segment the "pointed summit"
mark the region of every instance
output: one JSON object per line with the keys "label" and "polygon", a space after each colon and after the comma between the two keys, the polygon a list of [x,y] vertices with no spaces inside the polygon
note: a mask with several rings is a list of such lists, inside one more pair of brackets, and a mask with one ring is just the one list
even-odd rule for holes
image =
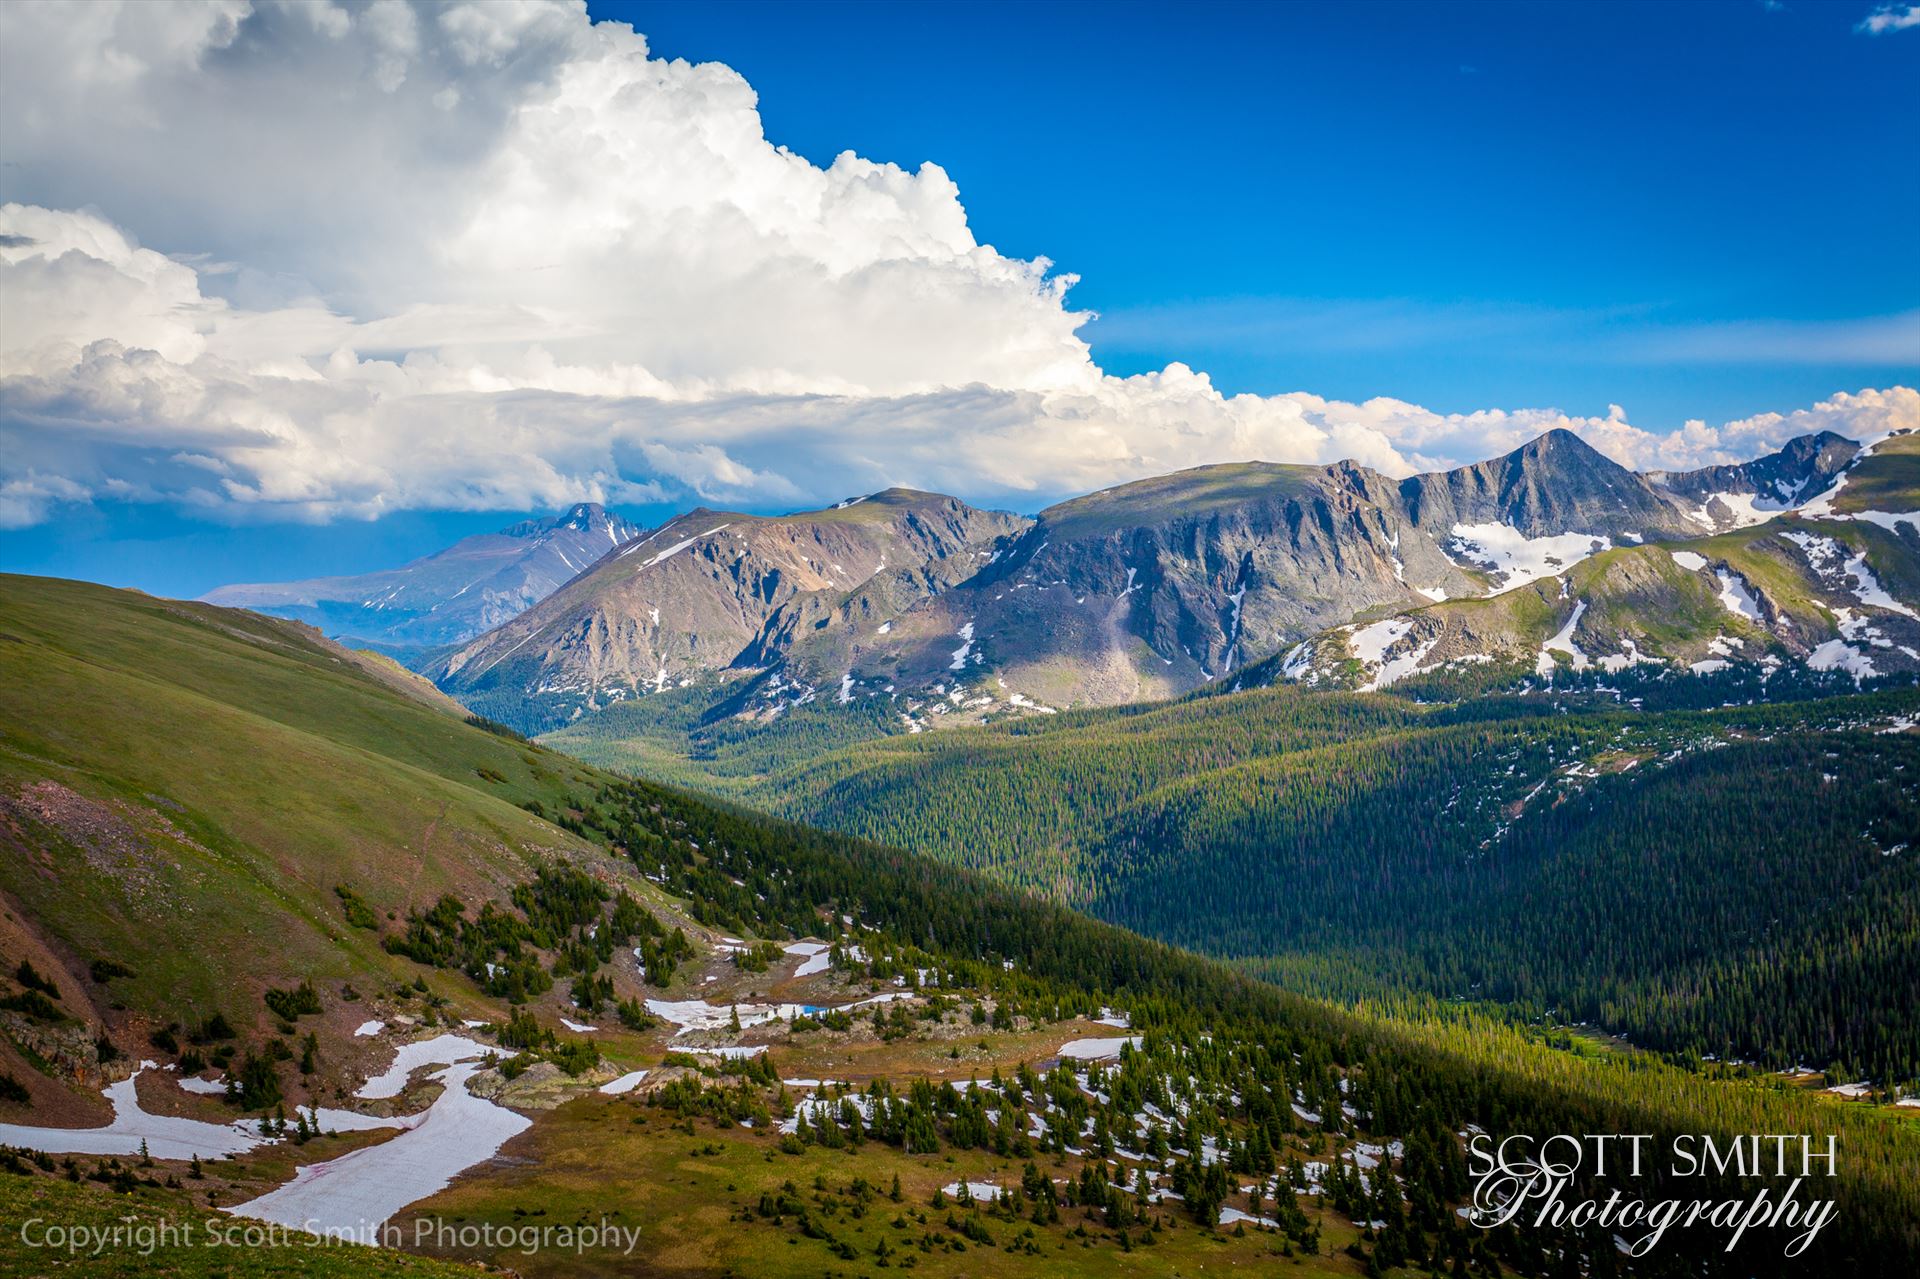
{"label": "pointed summit", "polygon": [[597,503],[581,502],[551,517],[537,517],[520,521],[501,530],[498,536],[522,539],[530,539],[565,530],[605,539],[616,545],[641,534],[645,530]]}
{"label": "pointed summit", "polygon": [[1505,455],[1505,460],[1512,462],[1550,461],[1560,465],[1572,464],[1587,465],[1596,464],[1619,465],[1591,445],[1577,433],[1567,428],[1556,427],[1536,437]]}
{"label": "pointed summit", "polygon": [[1576,533],[1629,541],[1696,532],[1669,497],[1646,479],[1604,455],[1572,431],[1557,427],[1500,457],[1455,470],[1412,477],[1400,485],[1407,511],[1416,524],[1442,538],[1458,526],[1504,525],[1527,538]]}

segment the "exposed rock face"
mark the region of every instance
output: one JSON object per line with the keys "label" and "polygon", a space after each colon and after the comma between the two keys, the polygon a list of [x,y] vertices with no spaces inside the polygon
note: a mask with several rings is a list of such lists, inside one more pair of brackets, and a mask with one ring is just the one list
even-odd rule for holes
{"label": "exposed rock face", "polygon": [[[1321,468],[1254,463],[1199,468],[1106,490],[1047,509],[1002,559],[971,581],[918,607],[902,627],[885,677],[921,681],[992,668],[1007,684],[1043,701],[1083,704],[1170,695],[1219,679],[1305,636],[1358,617],[1490,592],[1549,573],[1607,546],[1701,533],[1673,494],[1601,455],[1570,432],[1553,431],[1503,457],[1453,471],[1395,480],[1349,461]],[[810,682],[833,675],[799,646],[793,659]],[[969,624],[972,644],[958,669],[949,658]]]}
{"label": "exposed rock face", "polygon": [[952,498],[895,489],[828,510],[768,519],[697,509],[620,550],[535,608],[447,656],[428,674],[482,712],[540,729],[628,698],[729,672],[766,672],[758,684],[717,694],[707,713],[778,714],[797,703],[881,699],[912,722],[926,708],[960,719],[999,709],[1098,704],[1167,696],[1226,679],[1327,629],[1545,582],[1603,551],[1684,539],[1755,522],[1754,512],[1829,490],[1857,450],[1839,436],[1810,436],[1756,462],[1678,475],[1640,475],[1610,460],[1568,431],[1555,430],[1502,457],[1454,470],[1397,480],[1351,462],[1320,466],[1245,463],[1204,467],[1123,485],[1055,505],[1032,519],[975,510]]}
{"label": "exposed rock face", "polygon": [[[921,679],[994,667],[1016,686],[1045,700],[1109,701],[1164,694],[1222,676],[1269,651],[1284,637],[1377,606],[1401,607],[1424,598],[1414,584],[1461,593],[1476,589],[1471,579],[1406,522],[1390,479],[1356,466],[1316,467],[1248,464],[1203,468],[1120,487],[1050,508],[999,560],[959,588],[920,605],[901,634],[901,674]],[[964,659],[955,659],[963,637],[972,640]]]}
{"label": "exposed rock face", "polygon": [[1830,431],[1794,438],[1779,451],[1749,462],[1676,473],[1649,472],[1648,478],[1679,498],[1696,527],[1716,531],[1758,522],[1776,512],[1797,506],[1827,491],[1860,453],[1860,445]]}
{"label": "exposed rock face", "polygon": [[87,1024],[70,1020],[50,1024],[10,1011],[0,1011],[0,1030],[16,1044],[29,1050],[49,1067],[59,1078],[87,1087],[99,1087],[125,1076],[132,1070],[129,1062],[101,1063],[98,1047],[100,1032]]}
{"label": "exposed rock face", "polygon": [[1616,540],[1629,533],[1648,540],[1664,536],[1693,536],[1701,530],[1685,518],[1674,499],[1646,478],[1606,458],[1570,431],[1556,429],[1500,458],[1447,472],[1413,477],[1401,483],[1400,492],[1409,518],[1422,529],[1444,538],[1457,525],[1505,524],[1529,539],[1576,533],[1600,535]]}
{"label": "exposed rock face", "polygon": [[611,551],[645,530],[595,504],[579,504],[550,519],[524,521],[495,533],[465,538],[444,550],[397,568],[367,574],[282,583],[222,586],[203,597],[206,602],[248,609],[307,622],[332,636],[396,647],[429,646],[461,642],[507,621],[544,598]]}
{"label": "exposed rock face", "polygon": [[769,518],[697,509],[608,554],[600,564],[530,610],[441,659],[427,671],[442,687],[468,701],[528,702],[535,709],[520,722],[556,722],[646,690],[656,691],[729,668],[756,668],[775,664],[799,641],[828,631],[885,622],[931,594],[973,575],[992,555],[998,543],[1030,522],[1007,513],[982,511],[940,495],[894,488],[823,511]]}
{"label": "exposed rock face", "polygon": [[488,1070],[476,1074],[467,1086],[471,1095],[522,1111],[542,1111],[551,1110],[586,1093],[617,1076],[618,1072],[610,1065],[601,1063],[589,1068],[578,1076],[570,1076],[552,1061],[540,1061],[534,1063],[510,1080],[500,1070]]}

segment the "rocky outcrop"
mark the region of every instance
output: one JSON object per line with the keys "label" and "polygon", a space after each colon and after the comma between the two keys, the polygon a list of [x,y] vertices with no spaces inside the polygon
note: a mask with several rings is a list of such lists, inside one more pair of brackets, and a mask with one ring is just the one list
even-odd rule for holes
{"label": "rocky outcrop", "polygon": [[1795,438],[1777,452],[1749,462],[1675,473],[1651,472],[1647,477],[1680,500],[1690,519],[1700,528],[1715,531],[1756,523],[1780,511],[1796,507],[1826,492],[1862,451],[1857,443],[1830,431]]}

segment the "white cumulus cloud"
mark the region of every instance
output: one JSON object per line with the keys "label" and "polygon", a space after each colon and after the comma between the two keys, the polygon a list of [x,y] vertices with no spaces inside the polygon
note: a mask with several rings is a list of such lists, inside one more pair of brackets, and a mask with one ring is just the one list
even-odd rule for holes
{"label": "white cumulus cloud", "polygon": [[900,482],[994,500],[1046,498],[1215,460],[1360,461],[1394,474],[1481,457],[1562,425],[1636,466],[1734,460],[1816,423],[1860,435],[1863,423],[1920,422],[1913,391],[1865,391],[1791,414],[1657,436],[1627,423],[1528,409],[1445,415],[1392,399],[1349,404],[1304,394],[1226,396],[1184,364],[1121,379],[1092,361],[1067,276],[977,241],[954,182],[936,163],[904,168],[844,153],[823,168],[766,138],[753,88],[727,66],[662,60],[626,25],[590,22],[581,3],[102,2],[0,6],[0,103],[10,123],[6,202],[0,209],[0,527],[33,524],[75,500],[167,502],[224,517],[325,519],[415,508],[529,509],[578,500],[801,504]]}
{"label": "white cumulus cloud", "polygon": [[1920,5],[1901,5],[1887,4],[1876,8],[1855,27],[1858,32],[1871,35],[1886,34],[1920,26]]}

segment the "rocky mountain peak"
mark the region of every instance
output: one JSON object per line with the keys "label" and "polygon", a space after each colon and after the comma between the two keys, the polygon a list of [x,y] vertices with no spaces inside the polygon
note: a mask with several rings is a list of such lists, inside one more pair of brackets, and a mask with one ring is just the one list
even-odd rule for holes
{"label": "rocky mountain peak", "polygon": [[310,623],[331,636],[401,650],[463,641],[511,619],[646,530],[596,503],[578,503],[556,515],[519,521],[495,533],[476,535],[398,567],[366,574],[287,582],[223,586],[203,597],[207,602],[247,608]]}
{"label": "rocky mountain peak", "polygon": [[1450,471],[1411,477],[1401,483],[1401,495],[1411,521],[1436,536],[1444,537],[1459,528],[1503,525],[1530,539],[1576,533],[1615,539],[1684,535],[1693,530],[1673,502],[1646,479],[1602,454],[1570,430],[1554,429],[1500,457]]}
{"label": "rocky mountain peak", "polygon": [[1652,472],[1648,478],[1681,500],[1697,525],[1718,530],[1761,522],[1775,512],[1801,505],[1829,489],[1860,453],[1860,444],[1828,430],[1796,437],[1772,453],[1750,461],[1676,473]]}
{"label": "rocky mountain peak", "polygon": [[539,709],[516,719],[544,724],[617,701],[720,675],[777,664],[803,639],[815,646],[843,644],[855,632],[869,632],[926,598],[977,574],[1002,540],[1024,529],[1030,521],[1006,513],[980,510],[947,495],[896,488],[842,500],[825,509],[763,516],[696,508],[622,547],[537,606],[434,663],[428,674],[472,704],[512,709],[533,702]]}
{"label": "rocky mountain peak", "polygon": [[564,530],[593,535],[608,536],[611,543],[618,544],[646,531],[620,515],[608,511],[599,503],[581,502],[551,517],[524,519],[499,531],[499,536],[514,538],[536,538]]}

